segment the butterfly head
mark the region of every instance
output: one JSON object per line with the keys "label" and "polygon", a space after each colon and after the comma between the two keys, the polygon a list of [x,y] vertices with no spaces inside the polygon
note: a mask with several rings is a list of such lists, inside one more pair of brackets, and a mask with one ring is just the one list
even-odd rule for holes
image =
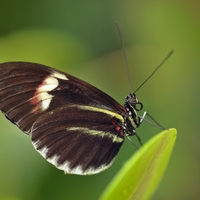
{"label": "butterfly head", "polygon": [[135,93],[131,94],[130,94],[125,97],[125,102],[126,100],[125,105],[125,106],[129,106],[127,107],[134,109],[135,111],[139,111],[142,110],[143,106],[144,105],[140,102],[138,100],[135,94]]}

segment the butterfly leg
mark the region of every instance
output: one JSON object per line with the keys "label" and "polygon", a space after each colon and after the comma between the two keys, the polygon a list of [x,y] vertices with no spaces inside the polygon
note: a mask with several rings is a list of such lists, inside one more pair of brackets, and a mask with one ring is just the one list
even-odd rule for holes
{"label": "butterfly leg", "polygon": [[[143,114],[143,116],[139,116],[140,120],[140,124],[144,121],[148,122],[150,125],[151,123],[151,125],[163,130],[166,130],[166,128],[165,128],[156,121],[150,114],[145,111]],[[153,123],[151,122],[144,117],[147,116],[155,123]]]}
{"label": "butterfly leg", "polygon": [[131,143],[138,149],[137,145],[133,142],[129,136],[136,136],[141,146],[142,146],[142,142],[138,134],[134,131],[134,132],[127,134],[126,135],[126,136]]}

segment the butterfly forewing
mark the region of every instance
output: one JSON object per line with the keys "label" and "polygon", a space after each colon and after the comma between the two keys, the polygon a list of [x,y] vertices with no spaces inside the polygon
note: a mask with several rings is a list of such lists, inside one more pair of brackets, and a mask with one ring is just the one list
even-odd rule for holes
{"label": "butterfly forewing", "polygon": [[100,172],[110,166],[119,150],[124,140],[123,130],[121,126],[124,122],[123,113],[125,113],[125,109],[113,99],[93,86],[81,80],[57,70],[38,64],[22,62],[12,62],[0,64],[0,108],[7,118],[18,126],[21,130],[30,135],[34,146],[41,155],[58,168],[63,170],[67,173],[84,174],[92,174]]}

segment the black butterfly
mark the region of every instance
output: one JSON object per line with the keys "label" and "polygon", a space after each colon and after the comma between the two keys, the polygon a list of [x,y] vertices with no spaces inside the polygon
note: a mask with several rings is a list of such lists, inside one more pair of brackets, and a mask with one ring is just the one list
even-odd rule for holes
{"label": "black butterfly", "polygon": [[[143,107],[142,103],[137,100],[135,93],[155,72],[171,55],[173,52],[172,50],[163,61],[143,83],[138,88],[134,93],[125,97],[125,104],[122,106],[109,96],[95,87],[75,77],[57,70],[40,64],[25,62],[9,62],[0,64],[0,109],[9,120],[20,128],[25,133],[31,137],[35,149],[48,161],[66,173],[79,174],[83,175],[99,173],[109,167],[113,162],[120,148],[124,141],[124,135],[130,140],[129,136],[136,135],[141,145],[140,139],[135,130],[139,127],[147,113],[145,111],[142,117],[137,114]],[[158,127],[162,128],[153,118],[149,115],[157,125]]]}
{"label": "black butterfly", "polygon": [[93,174],[101,172],[110,166],[113,162],[124,140],[124,135],[136,135],[135,129],[141,124],[141,118],[137,115],[137,111],[142,109],[142,103],[138,102],[135,94],[131,94],[126,97],[124,107],[122,106],[109,96],[93,86],[75,77],[52,68],[39,64],[24,62],[8,62],[0,64],[0,109],[8,119],[20,128],[25,133],[31,137],[35,149],[48,161],[60,169],[67,173],[80,174]]}

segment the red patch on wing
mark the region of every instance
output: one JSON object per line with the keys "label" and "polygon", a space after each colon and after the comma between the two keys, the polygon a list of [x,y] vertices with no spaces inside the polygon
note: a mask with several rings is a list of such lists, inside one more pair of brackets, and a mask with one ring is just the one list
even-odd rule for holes
{"label": "red patch on wing", "polygon": [[124,112],[126,113],[127,112],[125,108],[123,106],[119,105],[120,109]]}
{"label": "red patch on wing", "polygon": [[124,137],[124,134],[122,130],[121,126],[117,126],[116,125],[115,130],[120,133],[118,134],[122,137]]}
{"label": "red patch on wing", "polygon": [[41,102],[40,95],[40,89],[44,84],[45,86],[45,79],[38,87],[35,92],[33,97],[30,102],[33,106],[34,104],[34,108],[32,110],[33,113],[38,113],[40,106],[40,100]]}
{"label": "red patch on wing", "polygon": [[115,129],[118,131],[120,131],[121,127],[120,126],[116,126]]}
{"label": "red patch on wing", "polygon": [[[118,134],[122,137],[124,137],[124,133],[123,132],[122,127],[117,125],[116,127],[115,125],[115,130],[120,133]],[[112,124],[114,125],[118,124],[114,121],[112,121]]]}

